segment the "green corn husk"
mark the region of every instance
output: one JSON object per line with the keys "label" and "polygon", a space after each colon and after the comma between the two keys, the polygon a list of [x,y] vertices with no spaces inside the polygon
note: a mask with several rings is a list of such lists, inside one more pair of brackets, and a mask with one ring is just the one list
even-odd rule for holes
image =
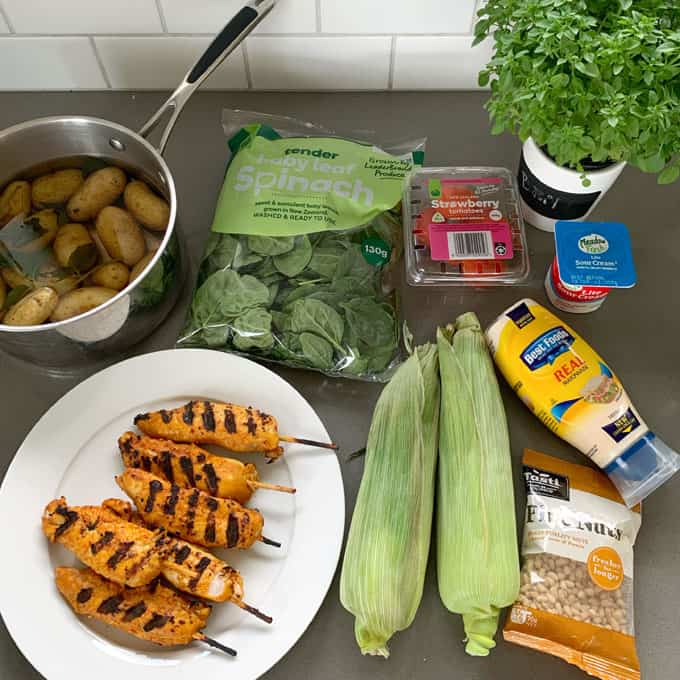
{"label": "green corn husk", "polygon": [[363,654],[389,656],[387,643],[394,633],[408,627],[413,621],[421,599],[429,550],[433,509],[440,393],[437,350],[432,343],[418,348],[399,368],[380,396],[374,412],[367,443],[364,472],[352,520],[343,563],[340,586],[340,598],[344,607],[354,615],[356,640]]}
{"label": "green corn husk", "polygon": [[486,656],[493,647],[500,610],[514,602],[519,592],[519,566],[510,449],[506,418],[493,366],[478,319],[472,312],[458,317],[456,325],[438,330],[437,339],[442,387],[437,505],[437,568],[440,597],[448,610],[462,615],[467,641],[466,652],[471,655]]}

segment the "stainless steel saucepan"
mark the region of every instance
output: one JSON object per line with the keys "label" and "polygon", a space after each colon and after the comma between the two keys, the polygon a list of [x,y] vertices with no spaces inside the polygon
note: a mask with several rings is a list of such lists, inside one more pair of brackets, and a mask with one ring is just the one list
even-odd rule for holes
{"label": "stainless steel saucepan", "polygon": [[[167,199],[170,207],[169,224],[158,249],[145,271],[130,285],[106,303],[84,314],[64,321],[33,326],[11,326],[0,324],[0,349],[20,359],[56,370],[68,370],[125,350],[145,337],[161,323],[175,303],[184,280],[185,266],[182,241],[177,224],[177,199],[173,177],[162,155],[174,125],[190,96],[217,67],[242,41],[273,7],[276,0],[251,0],[229,22],[192,67],[178,87],[138,132],[110,121],[87,116],[56,116],[31,120],[0,131],[0,187],[42,166],[43,170],[73,166],[74,160],[94,157],[123,168],[132,176],[145,180]],[[146,138],[165,116],[167,120],[156,149]]]}

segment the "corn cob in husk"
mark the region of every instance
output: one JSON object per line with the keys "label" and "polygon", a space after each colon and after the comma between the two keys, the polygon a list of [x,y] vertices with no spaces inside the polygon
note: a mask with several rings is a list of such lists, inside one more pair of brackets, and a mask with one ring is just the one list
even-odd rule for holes
{"label": "corn cob in husk", "polygon": [[355,615],[355,633],[357,642],[363,654],[389,656],[387,643],[395,632],[405,629],[412,623],[421,599],[430,543],[433,506],[440,390],[437,366],[437,350],[433,344],[417,347],[414,353],[397,371],[380,396],[374,412],[367,444],[364,472],[353,516],[343,563],[340,587],[341,602],[346,609]]}
{"label": "corn cob in husk", "polygon": [[519,566],[510,449],[505,413],[493,367],[478,319],[473,313],[467,313],[457,319],[456,325],[438,330],[437,339],[442,387],[437,504],[437,568],[440,597],[448,610],[462,615],[467,641],[466,652],[471,655],[486,656],[493,647],[501,608],[511,605],[517,597],[519,588]]}

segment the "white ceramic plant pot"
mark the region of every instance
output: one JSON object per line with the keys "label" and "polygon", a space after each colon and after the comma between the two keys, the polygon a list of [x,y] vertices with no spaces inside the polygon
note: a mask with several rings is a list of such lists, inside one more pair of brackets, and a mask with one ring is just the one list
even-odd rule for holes
{"label": "white ceramic plant pot", "polygon": [[582,221],[587,217],[621,173],[626,162],[614,163],[600,169],[587,169],[586,174],[591,183],[588,187],[584,186],[580,172],[556,164],[530,137],[523,145],[518,174],[518,182],[524,219],[530,224],[544,231],[554,231],[555,223],[560,220],[569,220]]}

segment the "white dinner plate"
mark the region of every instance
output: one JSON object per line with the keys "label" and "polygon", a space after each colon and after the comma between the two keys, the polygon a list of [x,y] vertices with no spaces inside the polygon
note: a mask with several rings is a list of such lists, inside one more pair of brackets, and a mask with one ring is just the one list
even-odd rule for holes
{"label": "white dinner plate", "polygon": [[63,494],[72,505],[97,504],[107,497],[125,497],[113,480],[123,469],[116,438],[132,427],[135,413],[179,406],[194,397],[251,405],[277,417],[280,433],[330,442],[326,429],[312,408],[293,387],[268,369],[237,356],[210,351],[185,349],[164,351],[135,357],[101,371],[67,393],[39,420],[18,451],[0,489],[0,515],[3,521],[3,557],[0,561],[0,610],[10,634],[27,659],[49,680],[176,680],[190,678],[228,678],[232,680],[253,680],[271,668],[293,646],[314,618],[329,588],[339,558],[344,524],[344,493],[337,457],[332,451],[295,444],[284,444],[285,454],[270,466],[257,454],[234,456],[255,463],[263,481],[297,487],[296,495],[258,489],[248,505],[262,510],[267,537],[283,542],[281,550],[259,543],[246,551],[227,550],[219,555],[240,570],[244,579],[245,601],[274,617],[270,626],[228,603],[216,604],[204,633],[239,651],[235,659],[196,642],[184,648],[160,648],[75,615],[56,589],[52,576],[56,565],[77,565],[75,558],[59,545],[49,545],[40,528],[44,505]]}

